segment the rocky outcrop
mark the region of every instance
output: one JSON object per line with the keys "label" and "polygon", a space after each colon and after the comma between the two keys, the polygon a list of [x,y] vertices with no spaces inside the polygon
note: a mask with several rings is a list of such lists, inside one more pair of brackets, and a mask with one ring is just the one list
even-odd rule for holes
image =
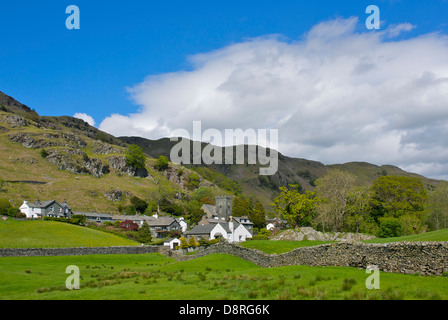
{"label": "rocky outcrop", "polygon": [[113,168],[119,172],[130,176],[143,177],[143,178],[148,177],[149,173],[148,172],[145,168],[137,169],[126,164],[126,160],[124,156],[112,156],[108,158],[108,162],[111,168]]}
{"label": "rocky outcrop", "polygon": [[372,235],[368,235],[357,233],[338,233],[340,232],[332,233],[324,233],[317,231],[310,227],[302,227],[295,229],[289,229],[282,232],[274,236],[271,240],[285,240],[300,241],[304,240],[323,241],[338,241],[351,240],[360,241],[373,239],[376,237]]}
{"label": "rocky outcrop", "polygon": [[93,176],[98,178],[110,172],[109,166],[102,163],[101,159],[91,158],[87,157],[85,153],[78,149],[69,149],[58,149],[50,150],[49,154],[46,158],[50,163],[56,166],[60,170],[66,170],[73,173],[78,174],[90,174]]}
{"label": "rocky outcrop", "polygon": [[122,200],[123,193],[121,190],[115,189],[116,190],[111,190],[107,192],[103,193],[103,194],[107,200],[115,202],[118,202]]}
{"label": "rocky outcrop", "polygon": [[119,147],[113,146],[107,143],[103,143],[103,142],[98,141],[94,143],[92,147],[92,151],[97,154],[103,154],[122,153],[122,151]]}
{"label": "rocky outcrop", "polygon": [[77,149],[86,147],[87,143],[77,135],[70,133],[62,133],[58,134],[50,133],[40,134],[28,132],[16,132],[9,135],[9,138],[14,142],[20,143],[23,147],[37,149],[53,147],[64,147]]}
{"label": "rocky outcrop", "polygon": [[11,128],[22,127],[27,125],[27,121],[22,117],[18,115],[14,114],[11,114],[4,117],[2,122],[3,122],[9,125]]}

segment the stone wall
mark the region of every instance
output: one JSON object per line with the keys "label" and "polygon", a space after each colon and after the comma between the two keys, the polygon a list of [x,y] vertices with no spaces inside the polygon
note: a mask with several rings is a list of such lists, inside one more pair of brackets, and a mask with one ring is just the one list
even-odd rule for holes
{"label": "stone wall", "polygon": [[387,272],[428,275],[441,275],[448,270],[448,242],[401,242],[385,244],[372,244],[356,242],[342,242],[299,248],[283,254],[267,254],[258,250],[246,248],[236,245],[222,243],[199,249],[194,255],[185,255],[180,251],[171,251],[168,247],[158,246],[97,247],[93,248],[71,248],[39,249],[35,248],[29,249],[0,249],[0,257],[13,256],[52,256],[102,254],[139,254],[159,252],[180,261],[188,260],[214,253],[230,254],[252,262],[262,267],[276,267],[290,265],[328,266],[340,266],[364,268],[370,265],[376,265],[382,271]]}
{"label": "stone wall", "polygon": [[10,248],[0,249],[0,257],[24,256],[67,256],[80,255],[103,254],[135,254],[154,253],[160,251],[160,246],[118,246],[114,247],[91,247],[69,248]]}
{"label": "stone wall", "polygon": [[178,260],[187,260],[213,253],[222,253],[231,254],[252,262],[262,267],[276,267],[290,265],[329,266],[340,266],[364,268],[370,265],[376,265],[382,271],[387,272],[428,275],[441,275],[448,270],[448,242],[401,242],[385,244],[372,244],[356,242],[352,243],[342,242],[316,246],[299,248],[283,254],[267,254],[258,250],[251,249],[229,244],[217,244],[202,250],[193,255],[186,256],[174,251],[168,255]]}

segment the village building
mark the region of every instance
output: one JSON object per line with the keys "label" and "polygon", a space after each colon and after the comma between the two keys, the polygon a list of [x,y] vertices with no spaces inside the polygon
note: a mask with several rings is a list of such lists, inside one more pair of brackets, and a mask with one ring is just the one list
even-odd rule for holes
{"label": "village building", "polygon": [[27,218],[32,219],[38,219],[46,217],[70,218],[73,214],[71,209],[65,201],[62,204],[55,200],[45,201],[41,201],[38,199],[34,202],[30,202],[26,201],[20,206],[19,210],[26,215]]}
{"label": "village building", "polygon": [[253,225],[248,216],[238,217],[232,217],[232,198],[229,196],[222,196],[220,197],[216,197],[216,206],[205,204],[201,207],[205,214],[200,222],[186,234],[188,238],[195,237],[196,240],[203,239],[209,240],[223,238],[232,243],[245,241],[253,236]]}

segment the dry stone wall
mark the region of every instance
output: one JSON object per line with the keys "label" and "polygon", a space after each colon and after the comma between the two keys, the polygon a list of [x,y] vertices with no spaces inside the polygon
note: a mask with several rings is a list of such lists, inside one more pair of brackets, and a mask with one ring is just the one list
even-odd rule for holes
{"label": "dry stone wall", "polygon": [[387,272],[413,274],[418,273],[422,275],[441,275],[448,272],[448,242],[401,242],[385,244],[372,244],[356,242],[342,242],[338,243],[326,244],[316,246],[299,248],[283,254],[267,254],[258,250],[251,249],[229,244],[217,244],[204,249],[193,255],[186,256],[177,252],[173,252],[169,255],[178,260],[186,260],[214,253],[220,253],[231,254],[252,262],[262,267],[276,267],[290,265],[329,266],[339,266],[365,268],[370,265],[375,265],[382,271]]}
{"label": "dry stone wall", "polygon": [[302,247],[283,254],[267,254],[258,250],[246,248],[236,245],[225,243],[216,244],[199,250],[194,255],[185,255],[180,251],[171,251],[168,247],[158,246],[97,247],[93,248],[71,248],[39,249],[35,248],[25,249],[0,249],[0,257],[15,256],[58,256],[98,254],[141,254],[158,252],[180,261],[188,260],[208,255],[213,253],[230,254],[252,262],[262,267],[276,267],[290,265],[328,266],[339,266],[365,268],[370,265],[375,265],[382,271],[387,272],[413,274],[418,273],[422,275],[441,275],[448,272],[448,242],[400,242],[384,244],[372,244],[356,242],[340,242],[309,247]]}

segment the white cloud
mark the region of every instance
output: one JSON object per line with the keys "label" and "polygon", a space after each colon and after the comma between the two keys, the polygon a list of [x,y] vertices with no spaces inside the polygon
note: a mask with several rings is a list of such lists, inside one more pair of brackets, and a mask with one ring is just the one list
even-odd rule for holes
{"label": "white cloud", "polygon": [[446,134],[448,130],[448,37],[434,33],[404,40],[389,39],[415,27],[409,24],[401,24],[379,32],[375,31],[355,32],[359,24],[356,18],[332,20],[316,25],[298,41],[287,41],[278,36],[266,36],[231,45],[215,51],[189,57],[194,71],[183,71],[148,77],[142,82],[129,89],[130,95],[141,108],[137,113],[126,115],[112,115],[101,122],[100,129],[116,135],[137,135],[153,139],[169,136],[174,129],[181,128],[191,131],[193,120],[202,120],[202,130],[209,128],[223,129],[248,128],[260,129],[279,128],[279,151],[287,155],[317,160],[326,163],[338,163],[352,161],[367,161],[377,164],[392,164],[411,169],[432,177],[442,177],[443,172],[448,172],[448,139]]}
{"label": "white cloud", "polygon": [[95,120],[89,115],[85,113],[76,113],[72,116],[75,118],[81,119],[88,123],[89,125],[94,126],[95,126]]}

